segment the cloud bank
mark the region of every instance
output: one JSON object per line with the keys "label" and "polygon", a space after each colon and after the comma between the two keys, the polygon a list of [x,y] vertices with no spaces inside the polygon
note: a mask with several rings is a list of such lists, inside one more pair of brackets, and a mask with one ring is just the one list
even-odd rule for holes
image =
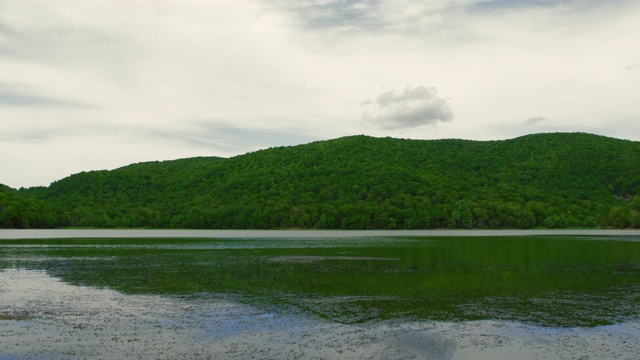
{"label": "cloud bank", "polygon": [[27,86],[23,86],[19,84],[9,84],[0,82],[0,106],[11,107],[66,107],[87,108],[91,107],[90,105],[49,96],[40,94],[38,91]]}
{"label": "cloud bank", "polygon": [[453,120],[453,113],[448,103],[445,99],[439,97],[436,88],[432,87],[419,86],[414,88],[410,87],[406,87],[403,92],[397,94],[393,90],[385,92],[378,96],[375,103],[377,108],[375,115],[365,111],[362,116],[363,120],[374,123],[385,129],[393,129],[414,128],[426,125],[434,125],[440,122],[447,122]]}
{"label": "cloud bank", "polygon": [[[0,182],[14,187],[44,185],[75,172],[117,167],[136,162],[196,156],[232,156],[270,146],[289,145],[356,134],[424,139],[461,138],[480,140],[503,139],[534,131],[581,131],[640,140],[638,94],[640,63],[637,42],[640,31],[640,1],[633,0],[447,0],[419,2],[408,0],[276,0],[156,1],[0,0],[0,170]],[[552,121],[542,120],[541,112]]]}
{"label": "cloud bank", "polygon": [[535,117],[530,118],[523,124],[526,126],[531,125],[542,122],[548,119],[542,116],[537,116]]}

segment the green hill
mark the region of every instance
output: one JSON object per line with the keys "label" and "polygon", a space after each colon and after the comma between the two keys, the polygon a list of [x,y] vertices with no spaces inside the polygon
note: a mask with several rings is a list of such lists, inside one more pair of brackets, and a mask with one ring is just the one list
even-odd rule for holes
{"label": "green hill", "polygon": [[33,199],[26,199],[15,190],[4,185],[0,184],[0,228],[52,228],[60,225],[62,221],[59,213],[55,212],[53,208],[47,204]]}
{"label": "green hill", "polygon": [[354,229],[590,227],[640,227],[640,143],[581,133],[556,133],[531,135],[504,141],[434,140],[411,140],[354,136],[290,147],[273,148],[229,158],[195,158],[172,161],[140,163],[109,171],[93,171],[76,174],[44,187],[20,190],[20,195],[49,204],[66,214],[60,225],[104,227],[205,228],[331,228]]}

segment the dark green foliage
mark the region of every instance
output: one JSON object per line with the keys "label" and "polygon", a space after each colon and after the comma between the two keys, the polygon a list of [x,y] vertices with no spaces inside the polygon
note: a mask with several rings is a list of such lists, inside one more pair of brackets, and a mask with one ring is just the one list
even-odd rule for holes
{"label": "dark green foliage", "polygon": [[353,229],[487,228],[640,227],[640,143],[581,133],[534,134],[506,141],[410,140],[355,136],[291,147],[272,148],[231,158],[199,158],[136,164],[111,171],[95,171],[77,174],[53,183],[47,188],[25,189],[20,194],[47,202],[64,211],[72,226],[93,227],[214,228],[330,228]]}
{"label": "dark green foliage", "polygon": [[26,199],[15,190],[0,184],[0,228],[51,228],[64,224],[64,221],[58,213],[49,205],[37,200],[30,199]]}

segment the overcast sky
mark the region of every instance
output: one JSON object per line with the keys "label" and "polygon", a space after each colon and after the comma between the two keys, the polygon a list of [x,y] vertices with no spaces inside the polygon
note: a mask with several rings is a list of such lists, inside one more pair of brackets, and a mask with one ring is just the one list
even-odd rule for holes
{"label": "overcast sky", "polygon": [[319,1],[163,0],[114,1],[62,0],[0,0],[0,182],[15,188],[43,185],[81,171],[111,169],[137,162],[200,156],[231,156],[274,146],[293,145],[357,134],[422,139],[460,138],[479,140],[505,139],[538,132],[586,132],[640,141],[640,0],[549,0]]}

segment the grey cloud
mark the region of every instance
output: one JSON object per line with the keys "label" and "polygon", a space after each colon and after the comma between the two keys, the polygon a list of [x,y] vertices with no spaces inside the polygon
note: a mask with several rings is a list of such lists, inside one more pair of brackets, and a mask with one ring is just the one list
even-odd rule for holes
{"label": "grey cloud", "polygon": [[281,0],[275,2],[273,6],[292,16],[296,23],[301,29],[321,33],[323,37],[328,36],[339,36],[365,33],[378,34],[403,34],[409,36],[423,36],[438,35],[442,33],[443,28],[451,26],[449,16],[456,13],[463,8],[457,4],[445,4],[430,2],[412,2],[410,7],[406,3],[383,0],[317,0],[313,1]]}
{"label": "grey cloud", "polygon": [[16,28],[0,22],[0,35],[5,36],[5,42],[13,42],[17,45],[24,45],[18,42],[28,41],[31,43],[36,42],[42,45],[54,45],[59,46],[65,43],[79,44],[84,45],[96,44],[102,46],[119,43],[119,40],[108,34],[91,29],[68,25],[56,27],[49,27],[43,28],[34,26],[22,28]]}
{"label": "grey cloud", "polygon": [[280,1],[279,6],[295,14],[296,18],[301,22],[304,27],[319,29],[351,29],[358,28],[362,29],[383,27],[385,23],[382,17],[379,16],[378,9],[381,1],[350,0],[308,1]]}
{"label": "grey cloud", "polygon": [[32,36],[24,30],[20,31],[0,22],[0,50],[0,56],[22,60],[28,57],[27,54],[34,52],[41,53],[43,47],[47,47],[47,44],[42,42],[41,36]]}
{"label": "grey cloud", "polygon": [[403,3],[385,0],[368,1],[364,0],[316,0],[312,1],[280,0],[272,3],[277,8],[291,15],[303,30],[322,31],[323,36],[333,33],[338,35],[362,32],[367,33],[400,33],[411,36],[445,36],[448,29],[460,26],[468,21],[465,15],[495,16],[494,12],[542,8],[570,7],[572,13],[595,8],[610,8],[609,2],[624,2],[629,0],[611,0],[607,2],[596,0],[478,0],[439,2],[412,2],[410,7]]}
{"label": "grey cloud", "polygon": [[0,83],[0,106],[23,107],[54,107],[87,108],[93,108],[94,106],[80,102],[55,98],[40,94],[37,90],[29,86],[17,84],[12,84]]}
{"label": "grey cloud", "polygon": [[0,23],[0,35],[5,35],[3,36],[10,35],[11,35],[15,33],[15,30],[12,28],[6,25],[7,24]]}
{"label": "grey cloud", "polygon": [[18,53],[15,48],[15,43],[27,43],[17,35],[16,31],[9,27],[1,23],[0,24],[0,57],[14,58],[18,56]]}
{"label": "grey cloud", "polygon": [[30,131],[22,131],[18,132],[16,131],[10,132],[4,131],[0,136],[0,142],[23,143],[30,143],[46,141],[55,137],[62,134],[58,131],[52,130],[32,130]]}
{"label": "grey cloud", "polygon": [[1,46],[0,47],[0,57],[15,57],[16,55],[15,51],[12,50],[8,48]]}
{"label": "grey cloud", "polygon": [[68,102],[51,98],[42,97],[30,95],[9,92],[0,90],[0,106],[4,105],[8,106],[25,107],[52,106],[77,107],[80,104],[75,104],[71,102]]}
{"label": "grey cloud", "polygon": [[0,142],[11,143],[40,143],[49,141],[68,140],[75,138],[89,138],[94,136],[115,135],[121,136],[128,131],[124,127],[85,120],[83,120],[80,127],[74,120],[64,122],[60,121],[52,122],[44,126],[30,126],[20,129],[4,129],[0,134]]}
{"label": "grey cloud", "polygon": [[373,122],[385,129],[413,128],[425,125],[434,125],[440,122],[447,122],[453,120],[453,113],[446,99],[438,97],[437,88],[429,87],[419,86],[415,88],[408,87],[401,93],[396,95],[395,91],[389,91],[379,95],[376,101],[377,107],[377,114],[373,115],[368,112],[364,112],[362,116],[364,121]]}
{"label": "grey cloud", "polygon": [[11,143],[39,143],[83,136],[83,137],[90,136],[97,133],[103,134],[109,131],[103,126],[92,123],[86,123],[79,127],[68,124],[61,124],[45,127],[10,130],[6,130],[0,133],[0,142]]}
{"label": "grey cloud", "polygon": [[640,69],[640,56],[633,60],[633,64],[626,67],[627,70],[633,70]]}
{"label": "grey cloud", "polygon": [[23,62],[39,64],[44,64],[57,67],[62,66],[89,66],[94,67],[99,66],[109,69],[116,69],[125,60],[130,47],[127,40],[93,29],[69,25],[59,26],[30,26],[22,28],[14,28],[9,25],[0,23],[0,58],[6,58]]}
{"label": "grey cloud", "polygon": [[580,5],[589,4],[598,4],[599,1],[589,0],[483,0],[470,4],[467,8],[467,10],[480,12],[483,11],[493,11],[516,10],[528,8],[553,7],[576,4]]}
{"label": "grey cloud", "polygon": [[538,116],[530,118],[523,124],[526,126],[538,123],[547,120],[545,117],[541,116]]}
{"label": "grey cloud", "polygon": [[319,139],[306,136],[301,136],[297,133],[279,130],[260,130],[243,128],[230,124],[217,122],[213,120],[198,120],[191,123],[189,127],[176,131],[171,131],[155,129],[148,132],[149,136],[172,142],[194,147],[221,150],[236,153],[244,153],[251,151],[275,146],[294,145],[311,142]]}

